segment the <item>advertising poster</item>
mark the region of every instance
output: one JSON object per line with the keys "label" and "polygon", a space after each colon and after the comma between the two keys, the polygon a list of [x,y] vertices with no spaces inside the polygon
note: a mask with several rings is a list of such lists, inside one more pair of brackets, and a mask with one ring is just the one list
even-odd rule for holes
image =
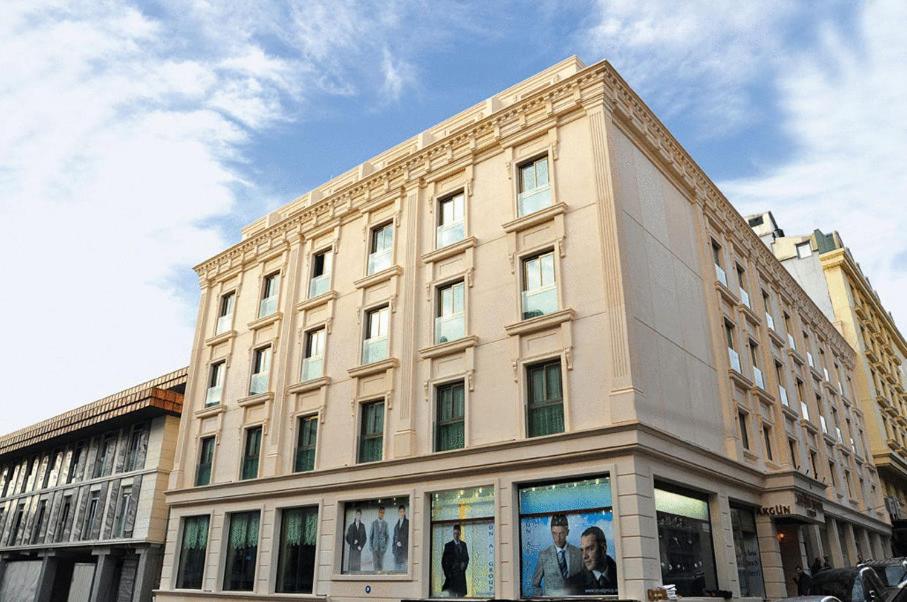
{"label": "advertising poster", "polygon": [[431,497],[431,597],[463,597],[493,598],[495,589],[495,563],[494,488],[489,486],[434,493]]}
{"label": "advertising poster", "polygon": [[398,496],[358,502],[349,502],[344,505],[343,546],[343,555],[341,569],[342,574],[399,574],[406,573],[408,569],[409,539],[410,533],[409,510],[409,498],[405,496]]}
{"label": "advertising poster", "polygon": [[554,483],[543,483],[521,488],[519,495],[521,563],[521,597],[556,597],[576,595],[617,595],[617,571],[613,538],[613,520],[610,481],[606,475],[596,478]]}

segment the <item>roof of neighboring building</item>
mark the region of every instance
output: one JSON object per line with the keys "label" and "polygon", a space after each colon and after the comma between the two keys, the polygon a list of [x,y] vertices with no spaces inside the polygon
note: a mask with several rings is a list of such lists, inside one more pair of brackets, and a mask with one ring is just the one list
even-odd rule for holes
{"label": "roof of neighboring building", "polygon": [[148,409],[156,409],[164,413],[179,415],[182,410],[183,393],[187,379],[188,368],[182,368],[140,384],[0,437],[0,457],[56,438],[71,433],[82,430],[136,411]]}

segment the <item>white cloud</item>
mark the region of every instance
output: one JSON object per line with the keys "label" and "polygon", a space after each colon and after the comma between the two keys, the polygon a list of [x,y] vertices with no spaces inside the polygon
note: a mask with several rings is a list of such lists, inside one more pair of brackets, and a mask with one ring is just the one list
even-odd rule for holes
{"label": "white cloud", "polygon": [[837,229],[897,320],[907,335],[907,240],[907,170],[903,167],[907,156],[907,41],[900,26],[907,20],[907,5],[899,1],[863,3],[854,34],[827,25],[823,30],[819,47],[791,54],[789,67],[780,77],[783,126],[793,145],[793,156],[783,164],[752,177],[719,184],[723,190],[745,214],[771,208],[788,234]]}

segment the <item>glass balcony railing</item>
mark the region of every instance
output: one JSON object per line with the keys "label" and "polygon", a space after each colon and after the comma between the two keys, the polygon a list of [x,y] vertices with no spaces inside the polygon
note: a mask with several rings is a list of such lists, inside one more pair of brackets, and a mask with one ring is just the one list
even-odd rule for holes
{"label": "glass balcony railing", "polygon": [[830,382],[829,375],[827,368],[824,368],[823,366],[823,370],[824,378],[826,382]]}
{"label": "glass balcony railing", "polygon": [[252,374],[250,385],[250,394],[258,394],[267,392],[268,388],[269,375],[265,373]]}
{"label": "glass balcony railing", "polygon": [[773,331],[775,330],[775,326],[774,322],[773,317],[770,313],[766,312],[765,315],[768,328]]}
{"label": "glass balcony railing", "polygon": [[302,366],[301,379],[303,382],[319,378],[323,376],[324,356],[313,356],[315,357],[304,358]]}
{"label": "glass balcony railing", "polygon": [[465,318],[463,313],[446,316],[435,317],[435,343],[439,344],[457,340],[465,336]]}
{"label": "glass balcony railing", "polygon": [[815,366],[813,357],[811,353],[812,352],[807,351],[807,361],[809,366],[814,368]]}
{"label": "glass balcony railing", "polygon": [[784,386],[779,385],[779,397],[783,406],[789,407],[789,400],[786,389]]}
{"label": "glass balcony railing", "polygon": [[271,315],[275,313],[277,308],[277,295],[272,295],[272,296],[262,299],[260,303],[258,317],[263,318]]}
{"label": "glass balcony railing", "polygon": [[227,315],[221,316],[217,319],[215,334],[218,335],[226,332],[231,329],[233,316],[232,313]]}
{"label": "glass balcony railing", "polygon": [[714,268],[715,266],[716,277],[719,282],[725,286],[727,286],[727,278],[725,270],[719,265],[715,263]]}
{"label": "glass balcony railing", "polygon": [[217,404],[221,403],[222,395],[222,386],[214,386],[207,389],[205,404],[207,406],[217,405]]}
{"label": "glass balcony railing", "polygon": [[730,364],[731,368],[740,373],[740,365],[739,354],[732,348],[728,347],[728,352]]}
{"label": "glass balcony railing", "polygon": [[439,249],[460,241],[465,238],[465,225],[463,221],[459,221],[438,226],[436,230],[436,248]]}
{"label": "glass balcony railing", "polygon": [[824,415],[820,415],[820,423],[821,429],[823,434],[828,434],[827,424]]}
{"label": "glass balcony railing", "polygon": [[751,308],[750,298],[747,291],[741,287],[739,289],[740,297],[741,301],[746,307]]}
{"label": "glass balcony railing", "polygon": [[796,342],[792,334],[788,333],[787,337],[788,341],[788,343],[791,349],[796,351],[797,347],[796,346]]}
{"label": "glass balcony railing", "polygon": [[808,421],[810,418],[809,413],[808,406],[805,401],[801,401],[800,404],[801,412],[801,418]]}
{"label": "glass balcony railing", "polygon": [[755,384],[762,389],[765,389],[765,385],[764,378],[763,374],[760,368],[753,366],[754,380]]}
{"label": "glass balcony railing", "polygon": [[371,253],[368,258],[368,274],[370,275],[385,270],[391,266],[392,254],[392,248],[388,248],[384,250]]}
{"label": "glass balcony railing", "polygon": [[364,340],[362,348],[362,364],[369,364],[383,360],[388,357],[388,338],[384,336]]}
{"label": "glass balcony railing", "polygon": [[843,444],[844,441],[842,432],[840,428],[841,427],[835,427],[836,437],[837,442]]}
{"label": "glass balcony railing", "polygon": [[319,296],[327,292],[330,287],[330,274],[324,274],[312,278],[310,282],[308,297],[311,299]]}
{"label": "glass balcony railing", "polygon": [[554,285],[525,291],[522,292],[522,316],[524,320],[555,312],[558,308],[557,295],[557,291]]}
{"label": "glass balcony railing", "polygon": [[520,216],[524,216],[533,213],[551,205],[551,193],[550,184],[549,184],[519,194],[518,202]]}

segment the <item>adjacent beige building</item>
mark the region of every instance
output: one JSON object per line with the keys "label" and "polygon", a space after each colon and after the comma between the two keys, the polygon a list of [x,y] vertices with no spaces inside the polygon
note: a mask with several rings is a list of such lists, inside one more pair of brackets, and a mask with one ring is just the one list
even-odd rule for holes
{"label": "adjacent beige building", "polygon": [[778,228],[772,214],[768,213],[748,217],[754,229],[771,248],[775,255],[804,288],[857,352],[853,383],[847,382],[846,386],[865,414],[868,442],[880,476],[885,499],[885,507],[895,527],[895,552],[899,555],[907,554],[907,441],[907,394],[903,372],[907,355],[907,344],[897,325],[837,232],[826,234],[817,229],[810,235],[787,236]]}
{"label": "adjacent beige building", "polygon": [[[673,137],[606,61],[586,67],[572,57],[382,153],[246,227],[241,242],[198,266],[201,298],[176,461],[170,482],[168,539],[158,601],[224,596],[253,600],[293,593],[338,599],[401,599],[452,596],[513,598],[595,593],[645,600],[648,589],[671,582],[687,597],[726,589],[736,598],[780,598],[791,591],[794,567],[826,555],[836,567],[888,552],[890,526],[867,442],[862,411],[842,383],[852,377],[855,359],[851,347]],[[577,554],[582,546],[592,560],[588,568]]]}

